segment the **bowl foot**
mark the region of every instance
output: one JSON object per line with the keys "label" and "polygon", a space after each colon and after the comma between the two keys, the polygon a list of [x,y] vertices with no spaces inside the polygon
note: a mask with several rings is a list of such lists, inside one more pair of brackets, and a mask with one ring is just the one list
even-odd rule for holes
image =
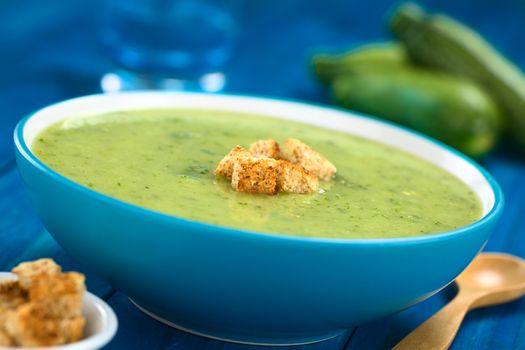
{"label": "bowl foot", "polygon": [[259,341],[255,341],[239,339],[232,337],[219,336],[183,326],[170,321],[150,311],[142,306],[132,299],[129,298],[132,304],[145,314],[154,319],[162,323],[178,330],[198,336],[221,341],[248,345],[267,346],[289,346],[310,344],[320,342],[338,337],[348,330],[343,330],[318,337],[314,337],[303,340],[299,339],[300,340],[294,339],[289,341],[283,340],[285,341],[279,340],[273,341],[270,339]]}

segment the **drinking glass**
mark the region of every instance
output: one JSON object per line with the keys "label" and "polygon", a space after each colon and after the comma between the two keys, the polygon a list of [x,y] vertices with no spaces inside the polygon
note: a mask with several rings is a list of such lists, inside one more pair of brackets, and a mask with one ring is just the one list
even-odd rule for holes
{"label": "drinking glass", "polygon": [[144,89],[171,89],[218,91],[224,87],[226,80],[223,69],[231,55],[233,44],[237,29],[234,17],[235,0],[106,0],[101,10],[100,39],[103,48],[115,65],[115,70],[105,75],[101,81],[102,90],[106,91]]}

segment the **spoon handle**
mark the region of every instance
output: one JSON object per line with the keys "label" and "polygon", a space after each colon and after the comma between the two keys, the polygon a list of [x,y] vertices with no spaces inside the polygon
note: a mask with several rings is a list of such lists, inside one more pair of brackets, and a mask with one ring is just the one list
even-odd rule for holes
{"label": "spoon handle", "polygon": [[472,295],[462,295],[461,291],[452,301],[409,334],[396,345],[392,350],[416,350],[423,349],[444,350],[449,348],[473,300]]}

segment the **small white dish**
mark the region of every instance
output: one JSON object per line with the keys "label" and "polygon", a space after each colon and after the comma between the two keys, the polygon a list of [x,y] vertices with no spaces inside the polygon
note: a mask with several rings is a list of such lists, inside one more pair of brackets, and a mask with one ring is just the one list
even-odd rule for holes
{"label": "small white dish", "polygon": [[[44,350],[91,350],[100,349],[110,341],[116,333],[118,326],[118,321],[114,312],[106,302],[91,293],[86,292],[84,298],[83,314],[86,319],[86,324],[84,332],[84,338],[77,342],[58,346],[42,347],[38,348],[32,347],[4,347],[0,346],[1,350],[36,350],[40,349]],[[8,279],[17,279],[14,274],[7,272],[0,272],[0,281]]]}

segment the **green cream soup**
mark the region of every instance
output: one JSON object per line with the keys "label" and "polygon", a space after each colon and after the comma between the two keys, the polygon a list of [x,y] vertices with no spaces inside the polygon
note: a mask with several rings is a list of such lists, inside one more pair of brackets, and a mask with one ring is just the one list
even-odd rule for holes
{"label": "green cream soup", "polygon": [[[34,141],[32,147],[38,158],[61,174],[94,190],[146,208],[192,220],[253,231],[303,236],[358,238],[388,238],[422,235],[450,230],[470,224],[481,216],[481,205],[479,200],[465,184],[445,171],[419,158],[387,146],[343,133],[299,123],[247,114],[217,111],[195,110],[166,110],[157,109],[112,113],[64,121],[47,128]],[[289,137],[298,138],[315,148],[337,166],[338,171],[334,180],[320,183],[320,191],[312,194],[297,194],[283,193],[273,196],[234,192],[228,180],[214,175],[213,171],[217,163],[236,144],[247,146],[258,139],[273,138],[281,142]]]}

